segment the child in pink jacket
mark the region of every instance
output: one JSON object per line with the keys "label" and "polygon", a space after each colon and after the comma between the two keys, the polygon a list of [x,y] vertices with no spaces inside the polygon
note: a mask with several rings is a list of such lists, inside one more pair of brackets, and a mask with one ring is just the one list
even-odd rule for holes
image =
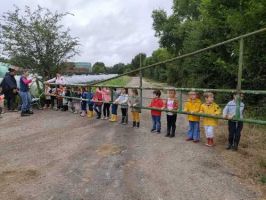
{"label": "child in pink jacket", "polygon": [[105,88],[105,86],[102,90],[103,102],[104,102],[103,107],[103,118],[101,119],[109,119],[110,115],[110,106],[111,98],[110,93],[111,93],[109,88]]}

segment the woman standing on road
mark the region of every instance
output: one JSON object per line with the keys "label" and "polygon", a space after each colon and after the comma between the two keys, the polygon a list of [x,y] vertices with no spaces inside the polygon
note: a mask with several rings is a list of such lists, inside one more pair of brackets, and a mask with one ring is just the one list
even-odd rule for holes
{"label": "woman standing on road", "polygon": [[22,75],[20,79],[20,94],[22,102],[21,114],[22,118],[24,116],[28,116],[33,113],[31,109],[31,96],[29,90],[29,84],[32,83],[33,80],[29,79],[28,80],[29,72],[28,70],[25,70]]}

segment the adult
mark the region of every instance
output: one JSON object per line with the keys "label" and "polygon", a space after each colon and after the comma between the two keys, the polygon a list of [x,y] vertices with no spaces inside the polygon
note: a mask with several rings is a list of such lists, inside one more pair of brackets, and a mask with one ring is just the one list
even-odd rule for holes
{"label": "adult", "polygon": [[55,78],[53,78],[45,82],[46,84],[53,83],[57,84],[64,85],[66,82],[63,76],[62,77],[60,73],[57,73]]}
{"label": "adult", "polygon": [[[62,77],[60,73],[56,73],[56,77],[49,80],[44,83],[47,84],[53,83],[58,84],[60,84],[56,86],[56,89],[55,87],[52,94],[54,95],[58,95],[59,90],[59,86],[62,85],[66,84],[66,82],[63,76]],[[51,96],[51,104],[52,108],[56,109],[57,111],[58,109],[58,104],[59,106],[62,102],[62,99],[58,98],[55,97],[57,96]],[[57,99],[57,108],[54,108],[55,104],[55,100]]]}
{"label": "adult", "polygon": [[4,95],[7,102],[7,105],[8,111],[16,111],[15,104],[16,96],[18,92],[17,83],[15,77],[17,71],[17,67],[11,66],[10,66],[8,70],[10,72],[7,72],[0,86],[2,87]]}
{"label": "adult", "polygon": [[32,83],[33,79],[28,79],[29,73],[29,71],[28,70],[24,70],[22,75],[20,79],[20,94],[22,102],[21,112],[21,116],[30,116],[28,115],[33,114],[33,111],[31,109],[31,95],[29,91],[29,84]]}

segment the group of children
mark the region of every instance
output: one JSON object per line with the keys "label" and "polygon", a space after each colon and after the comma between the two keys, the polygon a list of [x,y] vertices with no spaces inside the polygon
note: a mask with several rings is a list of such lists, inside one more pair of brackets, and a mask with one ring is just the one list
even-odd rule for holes
{"label": "group of children", "polygon": [[[141,101],[137,89],[132,89],[130,96],[127,88],[124,88],[119,91],[104,87],[98,87],[94,92],[86,90],[86,88],[82,88],[78,91],[73,91],[72,89],[61,86],[55,89],[51,89],[48,84],[45,86],[46,101],[45,109],[46,108],[56,105],[52,101],[57,100],[57,109],[64,111],[68,110],[75,113],[79,113],[83,117],[87,115],[90,119],[95,111],[98,119],[104,119],[113,122],[117,122],[117,114],[118,106],[120,106],[122,115],[121,120],[121,124],[128,124],[128,111],[130,107],[132,115],[133,127],[139,128],[140,126]],[[218,117],[222,113],[220,108],[214,101],[214,94],[210,92],[204,93],[205,102],[202,103],[199,96],[195,91],[188,92],[188,99],[184,106],[183,112],[187,112],[188,116],[189,128],[187,134],[187,141],[192,141],[197,144],[200,140],[200,116],[196,114],[204,114],[214,116],[214,118],[204,117],[202,121],[206,137],[206,146],[210,147],[214,146],[214,130],[218,123]],[[155,90],[153,93],[153,97],[148,107],[151,108],[152,125],[151,132],[161,133],[161,114],[163,109],[166,110],[167,126],[166,137],[175,138],[176,128],[177,112],[179,107],[175,89],[168,89],[168,96],[166,99],[162,99],[160,90]],[[233,98],[234,99],[227,104],[223,111],[223,117],[228,119],[229,135],[229,144],[227,149],[237,150],[243,126],[243,122],[238,122],[233,120],[236,114],[237,100],[237,96],[235,93]],[[240,110],[240,117],[243,117],[244,104],[241,101]],[[111,109],[111,117],[110,114],[110,107]]]}
{"label": "group of children", "polygon": [[[110,88],[104,87],[99,87],[94,91],[89,91],[84,87],[83,87],[77,91],[73,89],[68,88],[61,85],[56,88],[51,88],[48,83],[45,86],[45,104],[44,109],[50,108],[54,108],[55,110],[70,111],[74,113],[79,113],[83,117],[87,115],[90,119],[96,112],[96,118],[99,119],[108,120],[115,123],[118,119],[117,115],[118,105],[121,107],[121,111],[122,115],[121,120],[121,124],[128,124],[128,109],[130,108],[132,113],[133,123],[133,127],[140,128],[140,99],[138,96],[138,89],[132,89],[130,97],[129,96],[127,88],[123,88],[121,91],[117,91],[114,87],[112,93]],[[113,99],[112,105],[110,104]]]}
{"label": "group of children", "polygon": [[[187,112],[188,116],[189,128],[187,133],[187,137],[186,141],[192,141],[197,144],[200,140],[200,116],[196,114],[204,114],[213,116],[213,119],[207,116],[203,118],[202,122],[203,124],[206,137],[206,146],[210,147],[214,146],[214,130],[218,123],[218,116],[221,115],[221,110],[219,106],[214,102],[214,94],[210,92],[203,93],[205,101],[206,102],[202,103],[199,96],[195,91],[188,92],[188,99],[185,104],[183,112]],[[149,106],[154,109],[151,112],[153,125],[151,131],[152,132],[156,132],[159,134],[161,131],[161,110],[166,108],[167,126],[167,131],[165,136],[170,138],[175,137],[176,125],[176,120],[177,116],[176,112],[172,112],[178,110],[178,102],[176,98],[176,93],[174,89],[168,91],[168,97],[165,102],[161,97],[161,92],[157,90],[153,92],[154,96]],[[233,94],[233,100],[229,102],[226,106],[223,111],[223,117],[228,119],[228,126],[229,132],[228,145],[227,149],[237,150],[240,139],[243,126],[243,122],[233,120],[236,115],[237,105],[237,94]],[[240,104],[240,118],[243,118],[244,104],[242,101]],[[242,99],[243,95],[241,94],[240,98]]]}

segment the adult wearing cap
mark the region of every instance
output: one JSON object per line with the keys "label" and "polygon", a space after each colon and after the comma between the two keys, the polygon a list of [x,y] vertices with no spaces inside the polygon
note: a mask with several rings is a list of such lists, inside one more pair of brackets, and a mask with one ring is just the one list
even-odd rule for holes
{"label": "adult wearing cap", "polygon": [[12,66],[7,70],[10,72],[7,72],[1,84],[2,89],[3,87],[3,92],[5,96],[6,102],[7,100],[7,105],[8,111],[15,111],[15,101],[17,93],[18,93],[17,84],[15,77],[17,69],[17,67]]}

